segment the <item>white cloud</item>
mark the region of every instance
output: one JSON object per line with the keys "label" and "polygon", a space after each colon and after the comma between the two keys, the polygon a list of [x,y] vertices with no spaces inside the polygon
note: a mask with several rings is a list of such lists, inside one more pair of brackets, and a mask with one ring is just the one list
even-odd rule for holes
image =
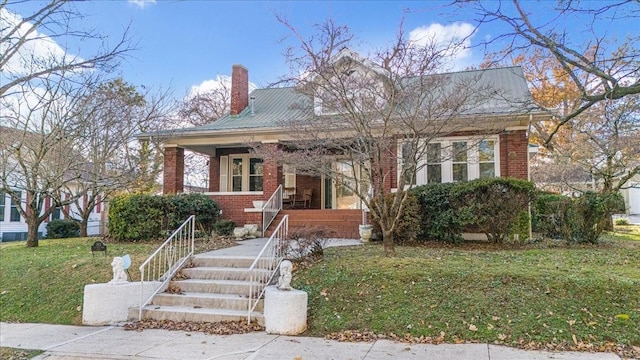
{"label": "white cloud", "polygon": [[141,9],[143,9],[146,7],[156,3],[156,0],[128,0],[128,2],[137,6]]}
{"label": "white cloud", "polygon": [[[197,85],[192,86],[186,98],[190,98],[196,95],[211,92],[218,92],[222,90],[226,90],[230,92],[231,88],[231,77],[227,75],[219,75],[214,79],[206,80]],[[254,84],[249,81],[249,93],[258,87]]]}
{"label": "white cloud", "polygon": [[[0,21],[3,25],[0,29],[0,37],[6,37],[10,31],[19,26],[18,31],[7,40],[0,43],[0,53],[6,54],[12,50],[15,46],[19,46],[18,52],[10,57],[3,69],[8,74],[24,75],[42,70],[49,67],[54,63],[58,63],[74,61],[81,61],[81,59],[68,53],[50,37],[38,31],[28,32],[33,25],[30,23],[19,24],[24,19],[19,15],[11,12],[4,8],[0,8]],[[25,41],[22,45],[15,45],[24,37]]]}
{"label": "white cloud", "polygon": [[465,67],[465,61],[472,57],[471,46],[471,40],[475,27],[468,23],[460,22],[456,22],[449,25],[443,25],[439,23],[433,23],[427,26],[422,26],[412,30],[409,34],[409,40],[414,44],[418,46],[428,46],[435,45],[437,50],[445,50],[445,55],[451,58],[450,61],[454,68],[460,69]]}

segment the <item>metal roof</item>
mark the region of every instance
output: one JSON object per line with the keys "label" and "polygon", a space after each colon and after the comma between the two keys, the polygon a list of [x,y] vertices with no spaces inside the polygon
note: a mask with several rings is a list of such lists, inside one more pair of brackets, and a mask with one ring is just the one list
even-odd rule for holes
{"label": "metal roof", "polygon": [[[238,115],[232,115],[228,114],[217,120],[205,125],[169,131],[173,135],[193,133],[232,132],[236,130],[240,132],[246,132],[252,129],[275,129],[281,127],[286,120],[300,119],[310,114],[309,108],[313,106],[313,101],[307,96],[299,92],[293,87],[256,89],[249,94],[253,100],[253,112],[251,104]],[[452,85],[465,80],[472,80],[478,87],[491,86],[497,89],[494,96],[488,97],[482,104],[467,112],[474,115],[521,114],[531,110],[540,110],[533,103],[522,69],[518,66],[456,72],[441,75],[447,76],[451,89],[447,89],[447,85],[440,89],[443,94],[454,90]],[[417,78],[405,78],[406,83],[415,82]],[[309,107],[306,111],[301,109],[301,104]],[[140,134],[141,137],[150,134]]]}

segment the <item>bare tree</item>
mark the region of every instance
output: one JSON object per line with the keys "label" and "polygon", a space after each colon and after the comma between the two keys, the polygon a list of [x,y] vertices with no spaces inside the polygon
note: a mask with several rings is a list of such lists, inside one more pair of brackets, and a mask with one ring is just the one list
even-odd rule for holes
{"label": "bare tree", "polygon": [[[624,39],[617,39],[609,34],[611,27],[623,22],[637,22],[640,15],[640,3],[636,0],[624,0],[605,3],[567,0],[559,1],[551,11],[541,11],[538,3],[522,3],[518,0],[510,2],[502,1],[497,2],[473,1],[478,14],[477,22],[480,26],[493,23],[508,25],[509,31],[494,38],[483,44],[487,46],[503,43],[507,43],[501,55],[530,54],[538,49],[546,51],[554,58],[568,76],[572,87],[576,88],[579,95],[565,113],[558,113],[555,108],[549,109],[556,114],[558,121],[545,138],[545,147],[551,147],[553,138],[563,126],[580,121],[577,117],[596,104],[619,99],[640,93],[640,34],[637,28]],[[459,6],[469,6],[469,1],[454,1]],[[584,28],[575,28],[577,24]],[[525,6],[532,6],[528,11]]]}
{"label": "bare tree", "polygon": [[[482,122],[479,115],[488,101],[500,102],[504,94],[492,84],[483,80],[480,72],[441,74],[437,73],[458,43],[439,44],[434,39],[425,46],[418,46],[405,38],[401,30],[392,45],[369,56],[362,56],[349,50],[353,37],[347,28],[328,21],[319,26],[316,34],[310,39],[304,39],[286,19],[280,18],[281,22],[288,27],[299,45],[288,49],[287,58],[294,75],[286,80],[294,85],[301,99],[295,108],[299,113],[281,124],[295,139],[277,149],[271,146],[256,146],[256,150],[296,166],[296,172],[325,176],[332,179],[369,209],[372,219],[381,227],[385,254],[394,255],[393,234],[402,216],[409,190],[416,182],[416,173],[428,165],[426,159],[438,156],[438,161],[467,151],[468,147],[478,144],[465,143],[462,148],[437,149],[429,142],[437,138],[469,131],[479,135],[491,133],[503,125],[500,121]],[[396,178],[397,191],[389,195],[386,189],[392,178]]]}
{"label": "bare tree", "polygon": [[[73,123],[74,112],[84,95],[88,87],[65,81],[43,79],[37,87],[30,87],[30,82],[21,84],[20,97],[15,96],[0,98],[0,106],[3,110],[0,120],[1,127],[0,136],[0,190],[9,195],[28,226],[27,247],[38,247],[38,227],[51,213],[55,207],[63,207],[75,201],[82,194],[76,193],[69,193],[64,190],[77,183],[80,171],[79,164],[83,163],[82,154],[75,149],[76,132]],[[54,205],[47,209],[44,205],[47,197],[53,199]],[[21,201],[21,191],[26,191],[26,204]],[[88,84],[94,79],[90,79],[84,84]]]}
{"label": "bare tree", "polygon": [[[44,81],[52,75],[60,77],[71,76],[85,70],[95,70],[107,71],[113,69],[121,58],[131,51],[126,32],[110,46],[106,38],[93,31],[85,31],[75,27],[73,21],[83,16],[74,7],[73,1],[65,0],[52,0],[44,2],[31,13],[23,17],[11,11],[13,7],[25,1],[19,0],[1,0],[0,5],[0,67],[0,98],[25,90],[22,84],[29,82],[34,83],[40,80]],[[101,50],[90,56],[84,57],[73,54],[74,49],[70,43],[82,40],[85,49],[88,43],[100,46]]]}

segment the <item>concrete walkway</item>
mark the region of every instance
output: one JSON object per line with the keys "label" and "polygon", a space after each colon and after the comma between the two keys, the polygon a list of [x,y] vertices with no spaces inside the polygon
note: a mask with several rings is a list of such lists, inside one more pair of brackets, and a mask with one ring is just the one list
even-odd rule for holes
{"label": "concrete walkway", "polygon": [[121,327],[110,326],[98,327],[33,324],[0,323],[0,346],[16,348],[46,350],[34,359],[58,360],[105,359],[178,359],[199,360],[212,359],[237,360],[241,359],[280,360],[360,359],[373,360],[391,359],[410,360],[428,359],[441,360],[509,360],[513,359],[532,360],[552,359],[559,360],[620,360],[617,355],[609,353],[554,352],[528,351],[486,344],[468,344],[414,345],[383,340],[367,343],[349,343],[326,340],[320,338],[271,335],[261,332],[238,335],[221,336],[192,332],[160,330],[126,331]]}

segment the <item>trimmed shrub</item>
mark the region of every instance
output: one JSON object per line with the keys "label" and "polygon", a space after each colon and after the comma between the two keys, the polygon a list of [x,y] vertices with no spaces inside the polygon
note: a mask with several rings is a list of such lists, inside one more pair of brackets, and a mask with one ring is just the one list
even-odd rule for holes
{"label": "trimmed shrub", "polygon": [[459,212],[452,200],[452,191],[457,184],[455,183],[439,183],[420,186],[412,189],[416,196],[420,207],[419,211],[420,215],[420,231],[419,235],[421,239],[438,241],[450,243],[461,243],[463,240],[462,235],[463,227],[470,223],[471,218],[470,214]]}
{"label": "trimmed shrub", "polygon": [[186,220],[192,215],[196,215],[195,219],[197,228],[205,233],[210,234],[214,225],[219,218],[220,210],[218,204],[209,197],[201,194],[179,194],[175,195],[170,195],[166,196],[167,204],[167,208],[166,212],[167,216],[168,229],[176,229]]}
{"label": "trimmed shrub", "polygon": [[630,223],[628,219],[623,218],[619,218],[615,220],[614,224],[616,225],[623,226],[630,225]]}
{"label": "trimmed shrub", "polygon": [[223,236],[229,236],[233,235],[233,231],[237,224],[233,221],[224,219],[220,219],[222,220],[219,220],[213,224],[213,231],[216,235]]}
{"label": "trimmed shrub", "polygon": [[534,193],[534,184],[525,180],[500,177],[502,178],[479,179],[463,183],[457,183],[452,192],[452,200],[459,212],[471,217],[472,229],[487,235],[489,241],[496,243],[503,243],[513,239],[522,241],[529,238],[528,205]]}
{"label": "trimmed shrub", "polygon": [[68,238],[75,237],[79,236],[80,227],[78,222],[72,219],[57,219],[49,222],[46,227],[47,231],[47,238],[53,239],[60,238]]}
{"label": "trimmed shrub", "polygon": [[110,236],[119,241],[127,241],[156,240],[164,237],[163,226],[165,202],[163,196],[155,196],[140,194],[123,195],[117,196],[110,201],[109,219],[108,228]]}

